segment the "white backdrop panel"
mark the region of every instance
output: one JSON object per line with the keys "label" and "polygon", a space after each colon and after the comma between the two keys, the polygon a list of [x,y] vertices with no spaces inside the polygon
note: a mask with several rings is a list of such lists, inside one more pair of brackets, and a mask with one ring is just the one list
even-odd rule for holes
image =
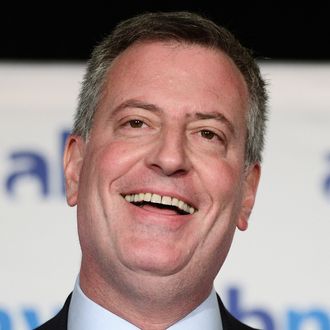
{"label": "white backdrop panel", "polygon": [[[270,111],[261,183],[249,228],[246,232],[237,232],[229,256],[215,282],[216,288],[221,294],[226,305],[246,322],[267,330],[330,329],[330,262],[330,70],[330,64],[261,63],[262,71],[269,85],[270,95]],[[0,176],[1,183],[0,200],[0,330],[27,330],[47,319],[61,306],[74,284],[79,267],[80,251],[76,229],[75,209],[67,207],[63,193],[61,164],[62,158],[63,138],[70,129],[85,64],[39,64],[1,63],[0,68]]]}

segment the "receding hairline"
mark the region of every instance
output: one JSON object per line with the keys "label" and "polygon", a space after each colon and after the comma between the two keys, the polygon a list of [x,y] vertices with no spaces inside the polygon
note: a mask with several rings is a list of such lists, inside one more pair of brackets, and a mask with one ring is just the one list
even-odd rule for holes
{"label": "receding hairline", "polygon": [[[132,51],[137,47],[142,47],[145,45],[159,44],[180,49],[181,47],[186,48],[195,47],[200,48],[205,50],[209,50],[222,57],[231,64],[231,71],[236,71],[238,75],[239,79],[239,83],[243,86],[245,95],[239,95],[240,99],[247,101],[246,105],[248,108],[250,107],[251,97],[247,80],[242,72],[230,55],[220,48],[215,46],[212,46],[195,42],[191,42],[184,40],[175,40],[171,39],[165,40],[160,40],[156,38],[149,38],[147,39],[143,39],[136,41],[130,45],[125,49],[118,54],[109,64],[106,70],[103,83],[102,85],[101,92],[103,95],[105,89],[111,73],[111,69],[116,65],[118,60],[124,56],[127,52]],[[238,86],[236,90],[241,90]]]}

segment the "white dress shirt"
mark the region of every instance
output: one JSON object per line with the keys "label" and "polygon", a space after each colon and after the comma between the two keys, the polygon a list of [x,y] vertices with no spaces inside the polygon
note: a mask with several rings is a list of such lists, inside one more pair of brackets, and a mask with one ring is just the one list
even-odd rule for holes
{"label": "white dress shirt", "polygon": [[[79,284],[79,280],[77,279],[70,303],[68,318],[68,330],[136,330],[140,328],[121,318],[115,314],[105,309],[88,298],[82,291]],[[211,293],[207,299],[190,313],[182,319],[168,328],[170,330],[198,330],[202,329],[213,330],[222,330],[222,323],[215,290],[213,289]]]}

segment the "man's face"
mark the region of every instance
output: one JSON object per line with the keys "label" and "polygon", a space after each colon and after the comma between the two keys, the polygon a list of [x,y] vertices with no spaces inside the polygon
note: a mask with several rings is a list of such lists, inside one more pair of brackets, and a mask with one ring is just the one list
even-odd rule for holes
{"label": "man's face", "polygon": [[214,278],[228,252],[236,226],[246,230],[248,215],[252,208],[259,176],[259,167],[255,165],[246,170],[244,164],[248,99],[247,87],[240,73],[231,60],[221,52],[195,45],[184,45],[154,42],[134,45],[116,59],[108,73],[103,96],[94,117],[90,138],[85,142],[79,137],[71,137],[67,145],[65,160],[65,169],[67,180],[67,198],[70,205],[77,205],[79,234],[85,263],[98,272],[122,274],[133,272],[142,276],[184,276],[192,279]]}

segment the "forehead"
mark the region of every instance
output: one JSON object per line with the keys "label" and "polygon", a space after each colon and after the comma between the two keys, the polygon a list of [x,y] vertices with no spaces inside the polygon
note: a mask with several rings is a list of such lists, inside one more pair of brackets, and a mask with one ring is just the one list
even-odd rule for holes
{"label": "forehead", "polygon": [[194,44],[184,44],[176,42],[153,42],[135,43],[118,56],[113,62],[108,71],[105,86],[105,97],[113,106],[130,98],[141,99],[154,103],[161,102],[164,108],[173,106],[200,107],[215,107],[247,109],[248,101],[248,94],[245,81],[239,70],[230,58],[221,51]]}

